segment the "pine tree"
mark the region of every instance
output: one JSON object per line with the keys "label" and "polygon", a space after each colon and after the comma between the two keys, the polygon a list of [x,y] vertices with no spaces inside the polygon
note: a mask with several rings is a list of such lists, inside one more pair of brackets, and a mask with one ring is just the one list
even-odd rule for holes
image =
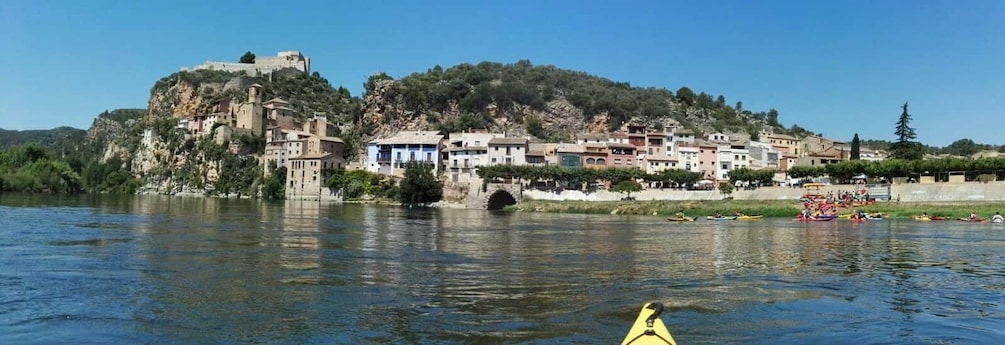
{"label": "pine tree", "polygon": [[906,102],[902,107],[903,111],[898,120],[896,126],[895,134],[898,138],[898,143],[905,143],[913,140],[916,138],[916,134],[915,129],[909,126],[911,116],[908,112],[908,103]]}
{"label": "pine tree", "polygon": [[896,124],[895,134],[899,139],[890,146],[891,154],[891,158],[911,160],[919,160],[923,158],[924,150],[921,144],[913,141],[916,137],[916,133],[913,127],[909,127],[911,116],[908,112],[908,104],[906,101],[902,108],[903,110]]}
{"label": "pine tree", "polygon": [[240,58],[239,62],[242,63],[255,63],[256,55],[250,51],[245,52]]}

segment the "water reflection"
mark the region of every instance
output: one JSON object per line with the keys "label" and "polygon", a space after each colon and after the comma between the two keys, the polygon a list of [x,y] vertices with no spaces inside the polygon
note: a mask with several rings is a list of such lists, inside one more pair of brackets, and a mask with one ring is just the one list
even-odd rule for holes
{"label": "water reflection", "polygon": [[[1005,336],[1005,312],[999,300],[1005,285],[1004,232],[965,224],[884,221],[858,224],[844,222],[802,223],[783,220],[675,224],[653,217],[494,213],[477,210],[414,209],[292,201],[284,202],[163,197],[46,199],[0,196],[0,262],[8,263],[0,271],[0,328],[0,343],[24,343],[33,336],[45,343],[88,342],[86,329],[103,328],[103,340],[133,343],[606,343],[618,341],[642,301],[663,301],[668,307],[665,319],[681,341],[689,343],[736,343],[783,339],[795,343],[873,343],[958,342],[991,343]],[[58,322],[60,315],[71,315],[71,321]]]}

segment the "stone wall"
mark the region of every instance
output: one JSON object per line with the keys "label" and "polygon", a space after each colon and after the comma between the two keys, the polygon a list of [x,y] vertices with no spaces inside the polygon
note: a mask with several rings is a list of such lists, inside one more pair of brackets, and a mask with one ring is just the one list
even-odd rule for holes
{"label": "stone wall", "polygon": [[269,57],[257,57],[254,63],[225,62],[209,61],[191,68],[182,68],[182,70],[198,70],[202,69],[227,71],[232,72],[243,72],[250,76],[254,76],[258,74],[268,74],[273,72],[291,69],[304,73],[310,73],[310,59],[299,55],[280,55]]}
{"label": "stone wall", "polygon": [[[890,187],[891,199],[895,202],[898,198],[902,202],[936,202],[1005,201],[1005,181],[984,183],[970,182],[963,183],[909,184],[895,184]],[[626,193],[616,193],[604,190],[588,193],[580,191],[565,190],[560,193],[530,189],[522,191],[525,199],[542,200],[617,201],[625,197]],[[630,194],[637,200],[720,200],[726,197],[717,190],[703,191],[661,190],[644,190]],[[730,195],[736,200],[788,200],[797,201],[808,190],[800,188],[780,187],[764,187],[754,190],[737,190]],[[820,188],[821,193],[846,191],[863,188],[859,186],[847,185],[831,185]]]}

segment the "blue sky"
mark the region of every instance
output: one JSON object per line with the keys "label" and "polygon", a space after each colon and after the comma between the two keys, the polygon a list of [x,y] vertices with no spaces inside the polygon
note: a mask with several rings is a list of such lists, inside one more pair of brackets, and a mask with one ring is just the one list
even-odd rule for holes
{"label": "blue sky", "polygon": [[312,67],[335,85],[343,85],[359,96],[366,77],[380,70],[398,77],[439,65],[446,67],[465,62],[530,60],[536,64],[551,64],[641,86],[692,89],[726,97],[729,105],[742,100],[744,108],[759,111],[776,108],[784,125],[798,125],[835,139],[849,140],[856,131],[864,139],[894,139],[893,130],[903,102],[908,101],[920,142],[942,146],[964,137],[982,143],[1005,144],[1001,135],[1005,102],[1005,2],[993,0],[951,1],[602,1],[515,0],[505,1],[207,1],[3,0],[0,9],[0,129],[40,129],[66,125],[87,129],[95,115],[106,109],[146,106],[150,88],[158,78],[205,61],[234,61],[248,49],[261,56],[285,50],[299,50],[312,59]]}

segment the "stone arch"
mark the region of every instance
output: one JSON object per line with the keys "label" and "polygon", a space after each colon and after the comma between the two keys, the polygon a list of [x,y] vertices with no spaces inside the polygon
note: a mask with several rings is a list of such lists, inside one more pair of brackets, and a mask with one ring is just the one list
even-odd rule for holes
{"label": "stone arch", "polygon": [[500,210],[509,205],[515,205],[517,202],[516,198],[509,192],[501,189],[494,192],[488,199],[486,206],[488,210]]}

